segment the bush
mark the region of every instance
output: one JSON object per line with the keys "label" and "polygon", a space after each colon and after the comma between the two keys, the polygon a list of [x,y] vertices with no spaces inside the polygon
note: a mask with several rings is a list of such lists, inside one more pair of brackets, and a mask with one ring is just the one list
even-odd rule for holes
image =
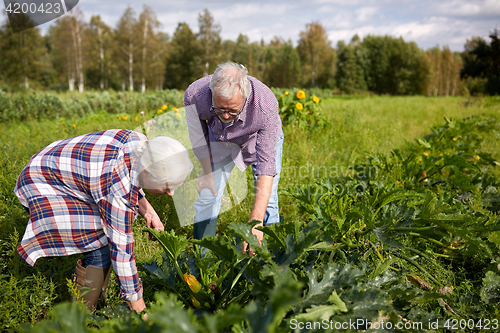
{"label": "bush", "polygon": [[295,93],[291,93],[286,91],[278,97],[281,118],[284,125],[290,125],[297,126],[302,129],[307,129],[312,130],[318,128],[322,128],[327,124],[325,117],[323,116],[322,109],[320,105],[321,101],[317,96],[313,95],[306,96],[306,94],[303,90],[299,90]]}
{"label": "bush", "polygon": [[77,93],[63,94],[57,94],[50,92],[41,92],[34,90],[30,90],[25,93],[8,94],[0,90],[0,121],[7,122],[23,121],[27,119],[51,119],[80,117],[102,111],[113,114],[123,113],[121,112],[137,113],[144,111],[155,110],[160,106],[165,104],[173,106],[183,106],[183,92],[176,90],[165,90],[147,93],[143,94],[139,93],[121,92],[89,92],[82,94]]}

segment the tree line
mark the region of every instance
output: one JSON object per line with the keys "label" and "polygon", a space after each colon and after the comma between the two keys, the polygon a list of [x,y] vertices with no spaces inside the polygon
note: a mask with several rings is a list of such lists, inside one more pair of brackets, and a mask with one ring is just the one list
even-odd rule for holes
{"label": "tree line", "polygon": [[212,72],[219,62],[233,61],[246,65],[250,74],[272,87],[290,88],[295,87],[331,89],[336,92],[348,94],[370,92],[378,94],[447,96],[451,95],[485,93],[493,94],[500,93],[499,65],[500,33],[496,30],[490,34],[491,43],[479,37],[473,37],[467,41],[464,52],[453,52],[446,46],[422,50],[413,42],[405,42],[402,38],[369,35],[362,40],[356,34],[348,43],[341,41],[333,47],[321,22],[310,22],[300,34],[297,45],[276,36],[270,43],[250,42],[248,36],[240,34],[236,40],[222,40],[220,26],[207,8],[198,14],[198,32],[194,31],[187,23],[180,22],[172,36],[158,30],[161,24],[151,8],[144,4],[142,12],[138,14],[129,6],[113,28],[104,23],[99,15],[93,16],[86,22],[81,11],[76,8],[56,21],[42,37],[38,28],[12,33],[7,19],[0,29],[0,89],[12,91],[33,88],[78,91],[107,89],[135,91],[170,89],[184,89],[195,80]]}

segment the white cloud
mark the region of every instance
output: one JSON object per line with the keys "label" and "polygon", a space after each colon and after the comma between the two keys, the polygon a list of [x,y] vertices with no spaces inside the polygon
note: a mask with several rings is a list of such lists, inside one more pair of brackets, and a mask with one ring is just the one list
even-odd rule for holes
{"label": "white cloud", "polygon": [[379,11],[379,9],[375,7],[362,7],[356,10],[355,10],[357,22],[364,22],[368,21],[374,17]]}
{"label": "white cloud", "polygon": [[500,18],[500,1],[496,0],[469,1],[461,0],[454,0],[452,1],[444,2],[438,5],[437,4],[437,8],[436,13],[446,16],[471,17],[496,18]]}
{"label": "white cloud", "polygon": [[[235,40],[240,33],[248,36],[251,42],[263,40],[270,42],[274,36],[293,41],[296,46],[299,36],[299,32],[305,29],[306,24],[316,21],[320,22],[328,32],[333,46],[339,40],[349,41],[355,33],[360,36],[373,35],[389,35],[397,37],[401,36],[407,41],[414,41],[422,48],[448,44],[454,50],[462,50],[466,39],[475,36],[485,36],[496,27],[500,27],[500,0],[401,0],[301,0],[293,1],[277,0],[273,1],[255,0],[251,2],[244,0],[191,1],[151,0],[147,3],[156,13],[162,25],[161,30],[172,36],[179,22],[186,22],[195,33],[198,31],[198,15],[205,7],[211,12],[215,20],[221,27],[221,35],[223,39]],[[88,0],[79,2],[87,20],[93,15],[99,14],[108,25],[115,27],[116,23],[127,7],[127,3],[107,2],[100,0]],[[143,1],[133,0],[129,4],[135,9],[137,15],[142,11]],[[43,32],[49,24],[41,26]]]}

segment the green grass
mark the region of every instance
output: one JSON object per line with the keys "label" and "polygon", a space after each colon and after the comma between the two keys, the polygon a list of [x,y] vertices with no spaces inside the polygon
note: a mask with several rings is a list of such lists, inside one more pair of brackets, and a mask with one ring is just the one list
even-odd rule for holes
{"label": "green grass", "polygon": [[[500,114],[500,98],[424,97],[405,97],[371,96],[359,98],[333,98],[322,101],[322,106],[330,125],[321,130],[310,132],[291,127],[283,128],[285,136],[282,173],[280,184],[280,189],[313,183],[317,178],[332,177],[347,174],[350,166],[372,153],[380,152],[388,154],[392,149],[404,147],[406,142],[430,133],[430,126],[444,123],[444,117],[459,119],[478,114]],[[130,113],[127,121],[119,120],[118,116],[101,112],[80,118],[34,121],[28,120],[22,123],[0,124],[0,234],[1,251],[0,256],[0,274],[16,274],[18,279],[40,273],[55,284],[56,302],[69,299],[65,280],[71,272],[75,258],[59,258],[41,259],[33,269],[14,256],[10,237],[16,230],[22,238],[28,217],[12,192],[17,176],[32,155],[53,141],[82,134],[113,128],[135,129],[141,123],[135,120],[135,114]],[[135,225],[137,260],[139,264],[159,258],[160,249],[158,245],[149,241],[144,233],[145,223],[139,218]],[[236,209],[225,213],[220,217],[219,232],[224,233],[230,221],[247,221],[253,202],[250,194]],[[176,220],[171,208],[171,199],[166,198],[150,198],[168,228],[176,228]],[[298,212],[296,203],[288,197],[280,196],[281,215],[289,221],[300,221],[305,216]],[[485,142],[485,151],[492,153],[493,157],[500,159],[500,133],[494,132]],[[185,227],[175,232],[191,236],[191,227]],[[38,320],[31,314],[26,319],[32,322]],[[36,286],[25,285],[26,290],[36,290]],[[146,288],[145,298],[151,299],[152,295]],[[117,292],[116,282],[110,292]],[[125,109],[121,116],[128,114]]]}

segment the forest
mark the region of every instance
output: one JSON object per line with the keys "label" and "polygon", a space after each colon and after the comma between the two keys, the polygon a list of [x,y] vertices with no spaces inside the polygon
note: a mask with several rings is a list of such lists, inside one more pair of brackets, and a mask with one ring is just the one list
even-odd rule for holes
{"label": "forest", "polygon": [[212,72],[220,61],[232,61],[244,64],[252,75],[271,87],[291,88],[295,87],[328,89],[337,94],[370,93],[396,95],[413,95],[444,96],[498,94],[500,90],[500,33],[497,29],[489,33],[489,40],[471,35],[465,44],[463,52],[452,52],[444,43],[427,50],[420,49],[416,43],[404,41],[401,37],[367,35],[363,40],[355,34],[350,41],[339,41],[333,46],[322,23],[315,21],[308,23],[300,33],[296,45],[276,35],[270,43],[252,42],[242,32],[235,41],[221,39],[221,27],[207,8],[198,14],[198,27],[194,28],[180,21],[173,35],[160,31],[161,24],[152,8],[144,5],[142,12],[138,14],[129,6],[114,27],[108,26],[99,15],[84,19],[84,13],[76,8],[56,21],[43,37],[38,27],[13,34],[6,18],[0,29],[0,90],[12,92],[27,89],[64,91],[107,90],[144,92],[165,89],[184,89],[193,81]]}

